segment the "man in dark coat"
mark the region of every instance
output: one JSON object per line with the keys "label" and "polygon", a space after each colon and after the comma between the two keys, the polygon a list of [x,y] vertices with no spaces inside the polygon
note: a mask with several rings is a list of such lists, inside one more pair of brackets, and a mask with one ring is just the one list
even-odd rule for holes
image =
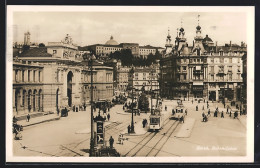
{"label": "man in dark coat", "polygon": [[222,110],[221,114],[221,118],[224,118],[224,114]]}
{"label": "man in dark coat", "polygon": [[27,122],[29,122],[30,118],[30,114],[28,114],[27,117]]}
{"label": "man in dark coat", "polygon": [[130,133],[131,129],[130,125],[128,125],[127,129],[128,127],[128,133]]}
{"label": "man in dark coat", "polygon": [[109,140],[111,150],[113,147],[114,140],[112,136],[111,136]]}

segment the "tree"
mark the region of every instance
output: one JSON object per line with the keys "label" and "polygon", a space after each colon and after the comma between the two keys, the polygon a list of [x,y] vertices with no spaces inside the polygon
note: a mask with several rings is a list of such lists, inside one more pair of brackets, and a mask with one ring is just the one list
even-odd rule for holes
{"label": "tree", "polygon": [[148,98],[145,93],[142,93],[140,97],[139,98],[138,105],[138,109],[140,109],[142,111],[148,111],[149,109],[149,102]]}
{"label": "tree", "polygon": [[40,43],[39,46],[40,47],[45,47],[45,44],[44,43]]}

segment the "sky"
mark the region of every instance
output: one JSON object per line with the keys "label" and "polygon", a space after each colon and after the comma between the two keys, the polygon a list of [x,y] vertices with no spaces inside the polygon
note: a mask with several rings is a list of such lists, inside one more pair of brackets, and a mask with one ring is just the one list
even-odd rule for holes
{"label": "sky", "polygon": [[215,42],[218,41],[218,45],[223,45],[230,42],[235,43],[240,45],[242,41],[246,42],[247,36],[247,22],[246,13],[240,12],[133,12],[52,12],[23,12],[13,12],[13,31],[14,41],[23,42],[25,32],[30,30],[31,36],[31,42],[44,43],[47,45],[48,42],[58,42],[64,39],[67,33],[72,37],[74,43],[80,46],[84,46],[94,44],[103,44],[110,39],[111,34],[118,43],[128,42],[131,43],[139,43],[139,45],[149,45],[161,47],[165,47],[166,37],[168,34],[168,27],[172,38],[172,43],[174,43],[177,32],[177,28],[183,27],[185,31],[185,35],[189,46],[192,46],[192,42],[196,34],[196,27],[198,24],[198,15],[200,15],[199,20],[203,38],[207,35]]}

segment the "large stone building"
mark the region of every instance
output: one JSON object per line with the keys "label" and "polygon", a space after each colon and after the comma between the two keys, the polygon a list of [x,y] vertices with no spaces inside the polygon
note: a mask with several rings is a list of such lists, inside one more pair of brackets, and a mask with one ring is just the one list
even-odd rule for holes
{"label": "large stone building", "polygon": [[244,56],[246,52],[246,47],[244,43],[240,46],[231,43],[224,46],[216,46],[207,34],[204,39],[201,34],[201,28],[198,24],[196,28],[196,35],[193,42],[193,45],[189,47],[185,37],[184,28],[180,28],[177,33],[174,47],[170,46],[171,39],[171,35],[167,35],[166,50],[162,59],[161,60],[161,88],[162,96],[173,98],[206,98],[210,100],[240,100],[241,96],[242,76],[241,78],[242,68],[242,56]]}
{"label": "large stone building", "polygon": [[[30,97],[39,94],[43,97],[39,103],[35,105],[37,110],[39,106],[41,111],[56,111],[58,108],[66,106],[78,106],[89,102],[90,98],[90,71],[89,66],[86,62],[82,61],[82,57],[78,53],[76,45],[72,43],[71,37],[68,34],[62,42],[51,42],[45,47],[29,49],[17,55],[22,62],[26,62],[28,64],[14,63],[14,81],[18,78],[24,79],[19,76],[24,71],[19,67],[24,67],[25,74],[29,74],[30,78],[28,82],[19,84],[15,81],[13,85],[15,89],[14,95],[20,96],[22,92],[21,90],[17,91],[19,87],[23,90],[26,90],[27,99],[32,110],[34,106],[34,97]],[[94,61],[93,65],[94,91],[94,100],[103,99],[112,99],[113,93],[113,82],[112,78],[113,74],[113,68],[108,67]],[[22,102],[15,99],[14,102],[14,112],[19,107],[16,102]],[[41,82],[35,81],[34,80],[39,78],[40,75]],[[28,104],[25,104],[25,110],[28,109]],[[31,63],[37,63],[36,65]]]}
{"label": "large stone building", "polygon": [[43,93],[43,67],[36,63],[34,63],[23,61],[17,58],[13,60],[13,110],[15,115],[25,114],[29,112],[41,112],[44,110],[43,107],[43,98],[44,100]]}
{"label": "large stone building", "polygon": [[159,67],[159,63],[155,64],[153,64],[149,67],[134,67],[130,69],[129,74],[128,80],[129,82],[129,88],[132,88],[132,86],[135,90],[142,91],[142,90],[148,92],[152,90],[155,93],[159,93],[159,75],[160,71]]}
{"label": "large stone building", "polygon": [[114,39],[112,35],[110,39],[104,44],[96,44],[87,46],[87,49],[92,51],[97,55],[108,55],[117,51],[120,51],[124,49],[130,49],[132,52],[133,56],[137,57],[142,56],[140,57],[146,58],[150,53],[155,54],[157,50],[160,53],[165,49],[161,47],[154,47],[149,45],[145,46],[139,46],[139,44],[137,43],[120,43],[120,44],[116,41]]}

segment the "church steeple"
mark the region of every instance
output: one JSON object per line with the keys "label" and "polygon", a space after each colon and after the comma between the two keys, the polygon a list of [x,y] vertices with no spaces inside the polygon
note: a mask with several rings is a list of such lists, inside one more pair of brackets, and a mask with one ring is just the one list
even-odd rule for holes
{"label": "church steeple", "polygon": [[166,47],[166,54],[170,53],[172,49],[173,45],[172,43],[171,45],[171,39],[170,30],[168,26],[168,35],[167,35],[165,47]]}
{"label": "church steeple", "polygon": [[201,26],[199,24],[200,19],[199,21],[200,15],[198,15],[198,26],[196,28],[196,35],[195,40],[196,38],[199,39],[197,38],[202,39],[201,32]]}

